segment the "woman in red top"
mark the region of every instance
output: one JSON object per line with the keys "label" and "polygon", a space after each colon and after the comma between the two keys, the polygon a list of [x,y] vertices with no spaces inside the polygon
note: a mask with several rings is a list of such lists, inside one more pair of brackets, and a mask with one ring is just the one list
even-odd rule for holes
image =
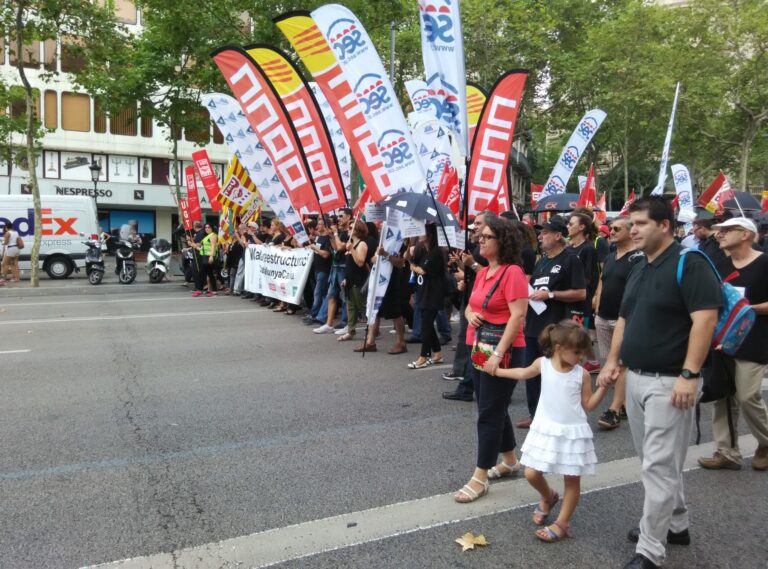
{"label": "woman in red top", "polygon": [[[494,373],[504,359],[505,367],[523,367],[525,341],[523,329],[528,303],[528,284],[521,265],[522,236],[508,221],[487,213],[485,224],[479,236],[480,255],[489,261],[489,266],[478,271],[466,313],[468,324],[466,344],[475,345],[475,330],[485,322],[500,325],[506,324],[503,334],[493,353],[484,364],[484,372],[473,368],[478,406],[478,454],[476,468],[469,482],[454,495],[455,501],[463,503],[471,502],[488,493],[489,478],[501,478],[517,474],[520,468],[515,452],[516,444],[508,409],[516,382],[494,377]],[[486,304],[487,296],[496,282],[499,283]],[[503,454],[501,462],[496,464],[499,452]]]}

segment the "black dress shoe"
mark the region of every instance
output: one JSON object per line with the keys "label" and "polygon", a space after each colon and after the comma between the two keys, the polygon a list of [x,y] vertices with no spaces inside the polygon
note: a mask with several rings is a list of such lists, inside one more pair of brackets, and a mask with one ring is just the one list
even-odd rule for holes
{"label": "black dress shoe", "polygon": [[442,392],[442,397],[445,399],[451,400],[471,402],[473,401],[473,395],[455,391]]}
{"label": "black dress shoe", "polygon": [[[676,533],[669,530],[667,536],[667,543],[671,545],[690,545],[690,535],[688,529]],[[638,542],[640,534],[640,527],[635,527],[628,532],[627,536],[629,541],[636,543]]]}
{"label": "black dress shoe", "polygon": [[637,553],[624,567],[624,569],[657,569],[660,567],[641,554]]}

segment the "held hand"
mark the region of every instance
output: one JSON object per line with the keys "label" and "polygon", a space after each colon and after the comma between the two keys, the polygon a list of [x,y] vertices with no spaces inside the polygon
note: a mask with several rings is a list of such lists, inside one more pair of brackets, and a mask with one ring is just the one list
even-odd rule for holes
{"label": "held hand", "polygon": [[462,252],[461,255],[461,261],[467,266],[471,266],[474,261],[474,260],[471,254]]}
{"label": "held hand", "polygon": [[673,406],[681,410],[686,410],[696,405],[696,397],[698,386],[698,380],[688,380],[682,377],[678,377],[673,387],[671,401]]}
{"label": "held hand", "polygon": [[489,375],[496,376],[496,373],[499,367],[500,360],[497,356],[493,355],[486,361],[483,367],[483,371]]}
{"label": "held hand", "polygon": [[621,367],[615,364],[605,363],[597,378],[597,385],[606,388],[614,384],[617,380],[621,371]]}
{"label": "held hand", "polygon": [[529,299],[536,301],[544,301],[549,300],[548,291],[544,290],[536,290],[530,294]]}
{"label": "held hand", "polygon": [[378,256],[383,257],[387,257],[388,255],[388,254],[385,249],[381,246],[380,245],[377,251]]}

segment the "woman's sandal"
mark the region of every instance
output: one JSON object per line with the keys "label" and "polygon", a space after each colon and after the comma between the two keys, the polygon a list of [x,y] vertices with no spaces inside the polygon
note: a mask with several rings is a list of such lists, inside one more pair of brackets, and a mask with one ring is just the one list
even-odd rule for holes
{"label": "woman's sandal", "polygon": [[336,340],[340,342],[349,341],[350,341],[354,339],[354,334],[351,334],[347,333],[342,335]]}
{"label": "woman's sandal", "polygon": [[410,369],[422,369],[428,367],[432,363],[430,359],[427,358],[423,363],[418,363],[418,361],[414,361],[410,363],[406,366]]}
{"label": "woman's sandal", "polygon": [[[489,468],[488,475],[488,479],[499,479],[508,477],[512,477],[518,475],[521,467],[520,461],[516,461],[513,465],[509,465],[503,461],[490,469]],[[501,471],[498,466],[504,467],[507,471]]]}
{"label": "woman's sandal", "polygon": [[[541,528],[535,531],[535,536],[539,539],[548,543],[554,543],[567,538],[571,538],[572,536],[569,526],[565,526],[555,520],[552,525]],[[556,526],[562,532],[562,536],[552,529],[552,526]]]}
{"label": "woman's sandal", "polygon": [[550,489],[550,495],[547,503],[550,508],[546,511],[541,510],[539,506],[536,507],[533,513],[532,519],[534,524],[539,525],[544,525],[553,508],[559,500],[559,495],[554,489]]}
{"label": "woman's sandal", "polygon": [[490,484],[486,479],[486,482],[474,476],[470,480],[482,485],[482,490],[479,492],[475,491],[469,484],[463,486],[454,496],[454,500],[459,503],[470,503],[475,501],[488,493]]}
{"label": "woman's sandal", "polygon": [[444,357],[440,357],[439,359],[434,359],[430,358],[429,360],[431,364],[442,364],[444,361]]}

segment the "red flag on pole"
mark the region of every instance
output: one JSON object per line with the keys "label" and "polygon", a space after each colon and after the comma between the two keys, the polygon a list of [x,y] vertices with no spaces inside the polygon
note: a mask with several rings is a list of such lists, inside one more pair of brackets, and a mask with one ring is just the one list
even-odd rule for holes
{"label": "red flag on pole", "polygon": [[195,173],[195,170],[193,166],[187,166],[185,169],[185,176],[187,192],[187,198],[186,202],[190,218],[192,222],[197,221],[202,221],[202,215],[199,201],[198,190]]}
{"label": "red flag on pole", "polygon": [[605,224],[607,218],[606,207],[606,192],[603,192],[597,204],[597,208],[598,208],[595,212],[595,217],[603,224]]}
{"label": "red flag on pole", "polygon": [[768,212],[768,190],[764,190],[762,193],[761,212],[762,213]]}
{"label": "red flag on pole", "polygon": [[455,167],[444,169],[438,186],[437,200],[449,207],[455,216],[459,216],[459,209],[460,196],[458,172]]}
{"label": "red flag on pole", "polygon": [[221,209],[221,205],[216,197],[220,191],[219,182],[205,149],[191,153],[193,163],[203,183],[212,211],[216,212]]}
{"label": "red flag on pole", "polygon": [[179,205],[181,210],[183,227],[185,231],[190,231],[192,228],[192,221],[191,219],[187,201],[186,199],[179,200]]}
{"label": "red flag on pole", "polygon": [[724,173],[721,171],[709,187],[698,198],[697,203],[702,206],[710,212],[716,215],[722,214],[724,210],[724,202],[729,199],[734,199],[735,195]]}
{"label": "red flag on pole", "polygon": [[535,208],[537,203],[541,197],[541,193],[544,188],[544,184],[537,184],[531,183],[530,187],[531,191],[531,208]]}
{"label": "red flag on pole", "polygon": [[593,164],[590,164],[589,171],[586,182],[580,194],[577,205],[581,207],[589,207],[591,208],[595,206],[597,201],[594,174],[594,169]]}
{"label": "red flag on pole", "polygon": [[620,211],[619,216],[625,217],[629,215],[629,207],[636,199],[634,190],[632,190],[627,200]]}

